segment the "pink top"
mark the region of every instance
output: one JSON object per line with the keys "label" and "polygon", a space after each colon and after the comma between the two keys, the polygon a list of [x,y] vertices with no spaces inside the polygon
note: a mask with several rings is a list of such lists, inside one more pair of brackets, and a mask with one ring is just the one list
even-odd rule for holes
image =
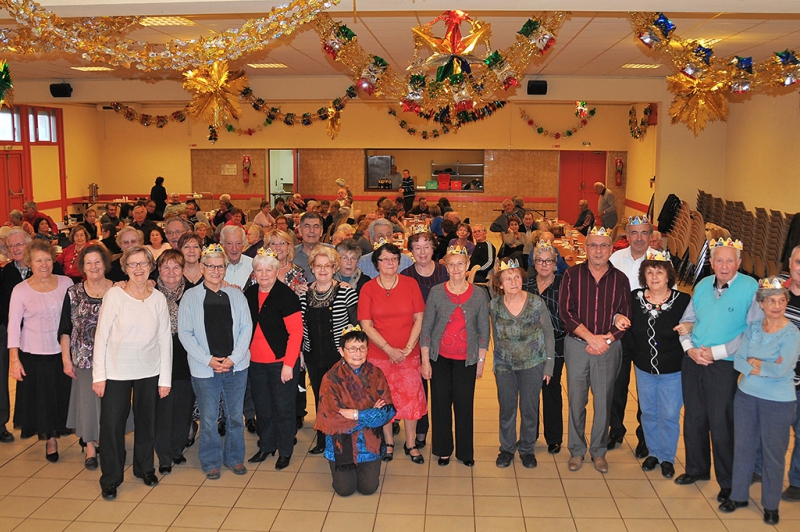
{"label": "pink top", "polygon": [[67,290],[74,283],[70,278],[63,276],[55,276],[58,281],[57,288],[47,293],[38,292],[32,289],[27,281],[20,282],[12,291],[9,310],[8,337],[8,348],[18,348],[27,353],[44,355],[61,354],[61,348],[58,337],[58,330],[62,308]]}

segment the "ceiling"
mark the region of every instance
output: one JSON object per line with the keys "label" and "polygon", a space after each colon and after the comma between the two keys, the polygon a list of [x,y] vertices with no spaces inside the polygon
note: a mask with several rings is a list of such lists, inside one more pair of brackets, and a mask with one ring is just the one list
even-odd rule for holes
{"label": "ceiling", "polygon": [[[674,73],[669,63],[643,46],[633,34],[625,12],[600,12],[574,11],[559,31],[556,43],[544,57],[534,61],[524,73],[529,77],[567,76],[572,77],[639,77],[661,78]],[[718,57],[753,56],[754,61],[770,57],[773,52],[800,48],[800,13],[667,13],[677,27],[676,34],[689,39],[722,39],[712,47]],[[399,70],[404,70],[414,53],[411,28],[432,20],[439,13],[435,11],[415,11],[414,7],[437,7],[446,2],[385,0],[383,6],[397,5],[402,8],[395,11],[362,11],[362,4],[376,4],[361,0],[354,15],[351,6],[340,5],[329,13],[353,30],[366,50],[384,58]],[[275,40],[265,50],[231,62],[229,66],[234,69],[244,69],[250,78],[292,76],[296,77],[311,76],[315,77],[348,76],[347,70],[324,53],[313,27],[306,27],[286,37]],[[181,78],[181,72],[142,72],[135,69],[116,68],[109,72],[83,72],[72,70],[71,66],[89,66],[88,62],[75,55],[61,53],[57,54],[26,56],[6,55],[15,81],[75,81],[133,79],[154,81]],[[264,12],[245,15],[228,13],[206,14],[191,14],[191,4],[181,4],[182,12],[197,25],[192,27],[142,27],[130,33],[129,37],[136,41],[164,42],[170,39],[193,39],[240,26],[246,19],[264,16]],[[469,11],[470,16],[491,24],[492,48],[501,49],[513,44],[516,33],[532,13],[520,11],[485,12]],[[97,7],[81,0],[82,10],[63,8],[71,15],[99,14]],[[268,63],[284,63],[289,68],[275,69],[252,69],[246,63]],[[138,12],[164,13],[155,3],[141,4],[135,2]],[[655,69],[623,69],[622,65],[630,63],[661,65]],[[0,10],[0,27],[13,27],[15,22]],[[780,9],[784,1],[757,3],[762,8]],[[220,10],[243,2],[216,2]],[[197,13],[210,10],[207,3],[199,1]],[[437,35],[444,34],[444,24],[439,23],[434,28]],[[517,0],[511,0],[502,4],[517,5]],[[728,0],[728,5],[737,5],[737,0]],[[796,12],[799,2],[791,2]]]}

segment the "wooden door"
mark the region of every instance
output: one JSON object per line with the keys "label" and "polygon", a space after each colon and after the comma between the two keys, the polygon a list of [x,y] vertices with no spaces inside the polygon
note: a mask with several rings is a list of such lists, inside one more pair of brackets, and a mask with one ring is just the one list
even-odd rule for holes
{"label": "wooden door", "polygon": [[598,197],[593,188],[595,182],[606,183],[606,152],[561,151],[560,156],[559,180],[558,217],[572,224],[577,219],[579,212],[578,202],[582,199],[586,199],[589,203],[589,207],[596,215]]}
{"label": "wooden door", "polygon": [[22,211],[25,199],[24,194],[22,163],[22,153],[16,152],[8,152],[0,154],[0,186],[4,192],[0,194],[0,216],[2,216],[2,220],[7,220],[10,211],[16,209]]}

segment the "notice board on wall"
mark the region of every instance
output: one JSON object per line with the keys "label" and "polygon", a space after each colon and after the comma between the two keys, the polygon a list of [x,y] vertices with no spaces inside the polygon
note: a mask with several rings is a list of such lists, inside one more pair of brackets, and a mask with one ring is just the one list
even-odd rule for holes
{"label": "notice board on wall", "polygon": [[[266,194],[266,149],[192,149],[191,154],[192,192],[212,192],[215,198],[224,193],[230,194],[233,198],[245,196],[263,198]],[[245,156],[250,158],[250,170],[246,182],[243,173]],[[217,206],[216,201],[200,206],[205,209]],[[241,200],[233,204],[248,202]]]}

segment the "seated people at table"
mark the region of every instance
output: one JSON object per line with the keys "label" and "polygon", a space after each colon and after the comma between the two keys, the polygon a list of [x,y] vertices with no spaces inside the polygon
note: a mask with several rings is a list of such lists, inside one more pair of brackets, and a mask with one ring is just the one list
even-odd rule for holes
{"label": "seated people at table", "polygon": [[97,214],[96,210],[92,209],[88,209],[84,214],[84,221],[79,224],[86,228],[88,234],[89,240],[97,240],[99,232],[98,229],[99,224],[97,218]]}
{"label": "seated people at table", "polygon": [[444,220],[442,216],[441,209],[438,204],[434,204],[428,208],[430,219],[430,231],[439,238],[443,237],[443,233],[441,227]]}
{"label": "seated people at table", "polygon": [[173,213],[177,216],[181,212],[186,210],[186,204],[180,201],[180,194],[176,193],[172,193],[170,196],[170,200],[167,204],[164,210],[164,216],[166,217],[167,214]]}
{"label": "seated people at table", "polygon": [[58,237],[52,233],[50,226],[46,219],[42,218],[35,220],[35,231],[34,238],[45,240],[53,244],[57,244]]}
{"label": "seated people at table", "polygon": [[449,246],[459,246],[465,248],[470,256],[474,251],[475,245],[473,241],[472,229],[468,223],[459,223],[456,230],[457,237],[448,242]]}
{"label": "seated people at table", "polygon": [[228,226],[234,226],[243,227],[244,220],[245,216],[243,210],[234,207],[231,211],[231,218],[223,225]]}
{"label": "seated people at table", "polygon": [[513,201],[510,199],[505,199],[502,204],[503,211],[490,226],[490,231],[503,234],[507,233],[509,224],[508,223],[512,217],[516,217],[519,225],[519,218],[515,214]]}
{"label": "seated people at table", "polygon": [[515,215],[508,220],[508,229],[503,233],[502,237],[504,246],[500,253],[502,258],[509,257],[514,258],[521,261],[522,254],[527,240],[525,233],[520,231],[520,221]]}
{"label": "seated people at table", "polygon": [[229,194],[222,194],[219,198],[219,207],[211,221],[212,228],[216,228],[224,225],[233,218],[231,212],[233,208]]}
{"label": "seated people at table", "polygon": [[162,221],[164,220],[163,216],[164,215],[158,212],[156,202],[151,200],[146,203],[146,219],[153,222]]}
{"label": "seated people at table", "polygon": [[[37,204],[32,201],[24,202],[23,208],[24,214],[24,221],[25,221],[32,225],[34,221],[39,218],[46,218],[51,227],[51,231],[55,234],[59,231],[58,227],[55,221],[49,216],[37,210]],[[20,225],[19,223],[14,225]]]}
{"label": "seated people at table", "polygon": [[445,197],[440,197],[437,203],[440,208],[443,215],[449,212],[453,211],[453,209],[449,200]]}
{"label": "seated people at table", "polygon": [[[380,218],[372,222],[369,226],[369,237],[373,246],[380,245],[387,242],[392,242],[393,232],[392,224],[387,220]],[[371,252],[359,258],[358,266],[361,270],[363,274],[367,275],[370,279],[377,277],[378,271],[372,260],[373,253]],[[409,267],[414,262],[406,255],[401,253],[398,271],[402,271]]]}
{"label": "seated people at table", "polygon": [[269,230],[273,228],[275,223],[275,219],[270,213],[270,205],[269,201],[262,201],[260,205],[260,209],[253,219],[254,224],[260,227],[264,230]]}
{"label": "seated people at table", "polygon": [[138,205],[133,208],[132,214],[133,220],[129,226],[142,232],[144,240],[144,244],[149,244],[149,236],[152,229],[157,226],[153,221],[146,219],[148,212],[146,208],[142,205]]}
{"label": "seated people at table", "polygon": [[594,215],[589,208],[588,200],[582,198],[579,202],[580,213],[574,225],[574,229],[578,231],[585,236],[586,236],[590,228],[594,226]]}
{"label": "seated people at table", "polygon": [[387,380],[382,371],[367,360],[368,336],[357,326],[344,328],[338,349],[343,359],[324,375],[320,388],[320,397],[315,428],[325,434],[325,445],[324,454],[329,463],[334,491],[340,496],[349,496],[357,491],[363,495],[369,495],[376,492],[379,486],[380,468],[383,443],[380,433],[381,427],[390,422],[396,413]]}
{"label": "seated people at table", "polygon": [[427,198],[422,196],[418,198],[418,204],[409,210],[407,214],[411,216],[421,216],[423,215],[428,216],[430,213]]}
{"label": "seated people at table", "polygon": [[85,227],[81,225],[77,225],[71,230],[69,239],[72,243],[64,249],[62,254],[55,259],[64,269],[64,274],[77,282],[82,279],[82,274],[78,266],[78,257],[83,248],[88,244],[89,238]]}
{"label": "seated people at table", "polygon": [[201,222],[209,226],[209,222],[204,213],[200,209],[197,203],[193,200],[186,201],[186,207],[187,221],[193,226]]}
{"label": "seated people at table", "polygon": [[122,227],[123,223],[117,213],[118,209],[117,205],[114,203],[109,203],[105,205],[106,211],[101,217],[99,222],[102,224],[111,223],[118,229]]}
{"label": "seated people at table", "polygon": [[10,227],[19,227],[26,231],[30,236],[34,236],[36,232],[31,223],[24,220],[23,212],[15,209],[9,213],[9,221],[5,224]]}

